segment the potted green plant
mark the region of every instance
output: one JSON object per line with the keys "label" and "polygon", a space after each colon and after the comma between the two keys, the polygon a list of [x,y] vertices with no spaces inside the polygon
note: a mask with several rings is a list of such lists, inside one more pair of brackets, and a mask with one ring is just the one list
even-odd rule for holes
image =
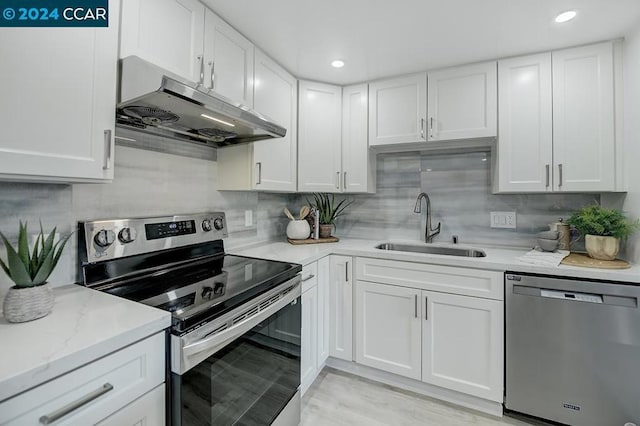
{"label": "potted green plant", "polygon": [[352,202],[344,199],[336,203],[334,194],[322,193],[314,193],[313,195],[314,201],[312,202],[307,199],[307,201],[311,206],[315,208],[319,218],[319,234],[320,238],[329,238],[334,228],[336,219],[342,215],[344,211]]}
{"label": "potted green plant", "polygon": [[27,224],[20,222],[17,249],[12,246],[4,234],[0,233],[6,249],[7,255],[6,263],[0,258],[0,265],[4,271],[15,284],[6,295],[3,305],[3,316],[10,322],[25,322],[46,316],[52,311],[54,300],[53,291],[47,280],[59,261],[62,252],[70,236],[70,234],[54,243],[56,228],[46,237],[41,226],[32,250],[29,250]]}
{"label": "potted green plant", "polygon": [[637,220],[633,222],[626,219],[624,215],[619,211],[614,209],[605,209],[598,205],[592,205],[583,208],[576,212],[569,218],[568,223],[578,230],[585,238],[585,244],[587,252],[591,258],[602,260],[614,260],[618,253],[620,240],[626,238],[633,232],[640,227],[640,223]]}

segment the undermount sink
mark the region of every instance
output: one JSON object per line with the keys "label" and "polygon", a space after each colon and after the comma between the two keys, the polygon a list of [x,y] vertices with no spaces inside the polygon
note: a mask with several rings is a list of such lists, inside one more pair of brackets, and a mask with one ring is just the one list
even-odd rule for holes
{"label": "undermount sink", "polygon": [[448,247],[424,245],[415,245],[403,243],[393,243],[389,242],[387,243],[383,243],[375,246],[376,249],[392,251],[398,251],[418,253],[454,256],[471,257],[486,257],[485,252],[477,249],[460,247]]}

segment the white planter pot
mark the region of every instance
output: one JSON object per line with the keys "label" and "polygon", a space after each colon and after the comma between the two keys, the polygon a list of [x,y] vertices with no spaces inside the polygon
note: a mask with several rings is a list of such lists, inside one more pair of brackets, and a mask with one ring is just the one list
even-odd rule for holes
{"label": "white planter pot", "polygon": [[588,253],[590,257],[600,260],[615,260],[619,250],[619,239],[611,236],[602,236],[586,235],[585,240],[587,253]]}
{"label": "white planter pot", "polygon": [[54,303],[54,297],[53,290],[49,284],[47,283],[35,287],[21,288],[14,287],[10,288],[4,299],[3,308],[3,315],[8,322],[17,323],[31,321],[48,315],[52,310]]}
{"label": "white planter pot", "polygon": [[310,234],[310,227],[308,221],[304,220],[293,220],[289,222],[286,229],[286,233],[288,238],[294,240],[305,239],[309,238]]}

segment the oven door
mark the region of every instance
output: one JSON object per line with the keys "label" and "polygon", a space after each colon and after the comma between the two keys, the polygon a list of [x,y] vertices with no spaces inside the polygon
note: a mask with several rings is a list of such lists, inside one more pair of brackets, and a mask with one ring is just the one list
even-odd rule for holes
{"label": "oven door", "polygon": [[[172,409],[173,425],[270,425],[297,394],[300,384],[300,344],[301,320],[300,278],[296,277],[266,294],[185,336],[172,336],[173,355],[180,356],[180,362],[176,362],[175,356],[172,361]],[[179,354],[177,346],[178,341],[181,347]]]}

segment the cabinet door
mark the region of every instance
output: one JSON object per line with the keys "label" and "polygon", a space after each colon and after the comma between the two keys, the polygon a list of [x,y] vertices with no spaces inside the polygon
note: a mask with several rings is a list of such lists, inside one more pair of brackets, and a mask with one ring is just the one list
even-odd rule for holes
{"label": "cabinet door", "polygon": [[201,81],[204,29],[204,7],[198,0],[124,0],[122,4],[120,51],[120,58],[134,55],[142,58],[169,71],[195,82]]}
{"label": "cabinet door", "polygon": [[301,347],[301,386],[303,394],[312,383],[316,376],[317,370],[317,324],[318,314],[317,310],[318,302],[318,296],[317,287],[313,287],[302,294],[302,324]]}
{"label": "cabinet door", "polygon": [[347,256],[341,256],[331,255],[330,260],[330,346],[329,354],[333,357],[349,361],[353,361],[352,345],[352,323],[353,309],[352,302],[353,298],[352,277],[352,258]]}
{"label": "cabinet door", "polygon": [[341,87],[306,81],[299,81],[299,101],[298,173],[298,191],[303,192],[341,192],[341,110],[342,96]]}
{"label": "cabinet door", "polygon": [[297,94],[296,79],[260,51],[256,50],[255,55],[255,70],[254,109],[258,112],[267,116],[287,129],[286,135],[281,138],[260,141],[253,145],[254,189],[269,191],[295,191],[297,183],[297,128],[296,124],[297,108]]}
{"label": "cabinet door", "polygon": [[254,47],[251,42],[208,9],[205,9],[204,43],[205,79],[204,84],[218,93],[234,101],[253,108],[254,62]]}
{"label": "cabinet door", "polygon": [[165,403],[165,384],[163,384],[144,395],[97,424],[97,426],[161,426],[165,425],[166,416]]}
{"label": "cabinet door", "polygon": [[368,85],[363,84],[352,86],[344,87],[342,94],[342,168],[343,172],[342,183],[343,192],[355,193],[364,192],[375,192],[375,175],[376,169],[375,156],[369,152],[368,141]]}
{"label": "cabinet door", "polygon": [[551,53],[534,55],[508,59],[499,61],[499,137],[497,145],[498,192],[543,192],[552,190],[552,165],[553,161],[552,116]]}
{"label": "cabinet door", "polygon": [[503,353],[504,341],[503,332],[504,328],[503,303],[499,301],[427,291],[422,291],[422,304],[424,308],[422,334],[422,380],[428,383],[493,401],[502,402],[503,392]]}
{"label": "cabinet door", "polygon": [[407,76],[374,82],[369,85],[369,145],[371,146],[399,144],[426,141],[427,84],[426,72]]}
{"label": "cabinet door", "polygon": [[318,335],[317,344],[317,366],[319,371],[323,367],[329,355],[330,339],[330,327],[329,323],[330,319],[330,260],[328,256],[321,259],[317,262],[318,266],[317,284],[318,292],[318,308],[317,331]]}
{"label": "cabinet door", "polygon": [[614,88],[613,65],[613,47],[611,43],[600,44],[553,52],[553,155],[555,164],[554,189],[558,191],[611,191],[615,189]]}
{"label": "cabinet door", "polygon": [[356,281],[356,287],[355,320],[356,362],[365,365],[418,380],[421,380],[421,339],[420,290],[403,287],[360,281]]}
{"label": "cabinet door", "polygon": [[495,137],[497,132],[497,85],[496,62],[485,63],[447,69],[428,74],[428,90],[429,140],[433,141],[487,137]]}
{"label": "cabinet door", "polygon": [[0,106],[1,127],[0,142],[0,177],[8,179],[71,182],[75,181],[108,180],[113,178],[113,161],[115,117],[119,0],[110,0],[110,22],[108,28],[0,28],[0,54],[3,59],[0,76],[6,83],[3,88]]}

